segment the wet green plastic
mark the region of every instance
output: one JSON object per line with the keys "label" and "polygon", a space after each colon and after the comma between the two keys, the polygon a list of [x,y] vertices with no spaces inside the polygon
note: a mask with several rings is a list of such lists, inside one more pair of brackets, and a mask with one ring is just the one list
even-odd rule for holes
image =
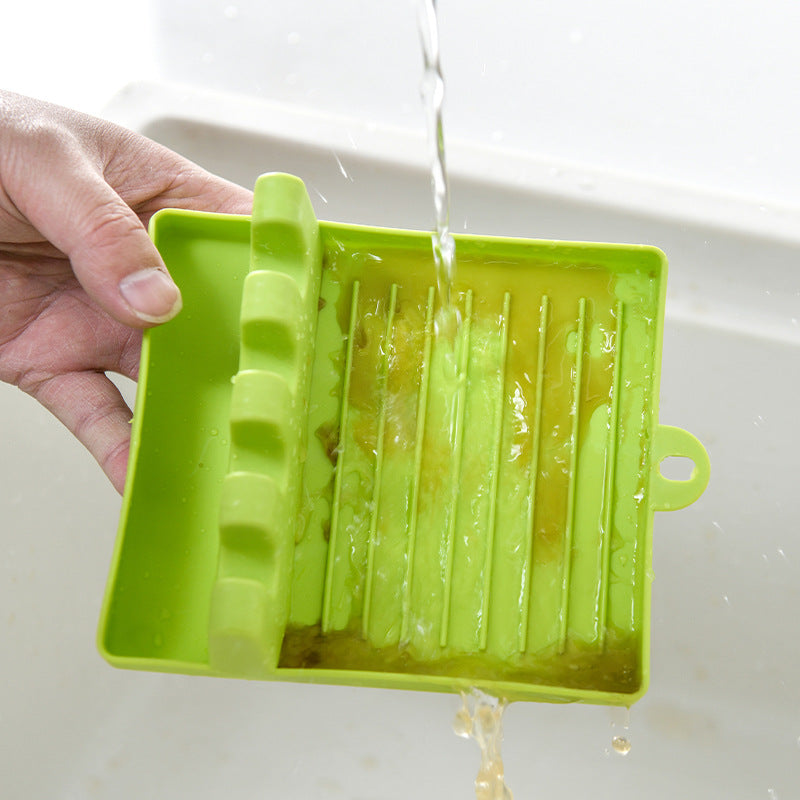
{"label": "wet green plastic", "polygon": [[[317,222],[304,185],[296,177],[270,173],[257,181],[252,218],[165,209],[152,219],[151,233],[185,300],[177,319],[144,335],[127,489],[97,638],[101,652],[114,666],[180,673],[443,691],[475,687],[512,700],[576,701],[630,705],[646,691],[649,672],[651,540],[654,511],[680,509],[700,497],[710,476],[707,453],[691,433],[658,424],[658,397],[667,259],[654,247],[457,236],[458,275],[453,294],[462,320],[453,332],[436,335],[440,320],[429,233]],[[696,465],[689,479],[675,482],[661,475],[660,464],[667,456],[688,456]]]}

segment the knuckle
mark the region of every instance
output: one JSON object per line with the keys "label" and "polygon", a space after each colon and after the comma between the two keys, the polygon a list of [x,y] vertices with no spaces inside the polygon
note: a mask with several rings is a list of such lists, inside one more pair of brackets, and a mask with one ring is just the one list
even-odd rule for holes
{"label": "knuckle", "polygon": [[45,165],[72,161],[81,150],[81,143],[58,114],[49,113],[45,105],[31,102],[22,103],[6,97],[0,97],[0,182],[9,194],[25,194],[35,168]]}
{"label": "knuckle", "polygon": [[12,118],[4,132],[7,142],[15,150],[28,154],[34,153],[39,158],[60,154],[67,150],[72,150],[76,144],[75,137],[59,120],[36,111],[32,111]]}
{"label": "knuckle", "polygon": [[86,216],[82,236],[94,246],[107,242],[111,243],[115,240],[139,231],[139,222],[128,208],[121,201],[114,199],[108,199],[100,203]]}

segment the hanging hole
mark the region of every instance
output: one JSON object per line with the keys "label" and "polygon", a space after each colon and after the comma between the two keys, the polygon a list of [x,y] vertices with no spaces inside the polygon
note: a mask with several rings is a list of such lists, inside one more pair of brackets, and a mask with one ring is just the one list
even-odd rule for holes
{"label": "hanging hole", "polygon": [[668,480],[679,481],[688,481],[692,477],[695,467],[693,460],[687,457],[679,456],[668,456],[663,459],[660,464],[660,471],[662,476]]}

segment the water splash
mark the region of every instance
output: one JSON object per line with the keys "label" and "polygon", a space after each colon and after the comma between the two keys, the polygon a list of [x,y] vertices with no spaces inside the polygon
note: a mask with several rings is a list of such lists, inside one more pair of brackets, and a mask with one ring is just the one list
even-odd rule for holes
{"label": "water splash", "polygon": [[513,800],[513,794],[505,783],[503,762],[500,750],[502,739],[502,719],[508,701],[499,700],[474,689],[469,694],[462,692],[462,705],[453,722],[453,729],[456,734],[464,738],[472,738],[481,749],[481,765],[475,782],[476,800]]}
{"label": "water splash", "polygon": [[335,160],[338,167],[339,171],[343,177],[351,182],[354,182],[354,178],[348,173],[343,164],[340,158],[336,152],[332,151]]}

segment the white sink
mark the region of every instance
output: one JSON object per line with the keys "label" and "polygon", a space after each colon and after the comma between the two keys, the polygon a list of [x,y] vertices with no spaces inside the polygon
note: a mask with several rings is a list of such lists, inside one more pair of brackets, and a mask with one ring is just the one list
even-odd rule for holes
{"label": "white sink", "polygon": [[[712,481],[702,499],[684,511],[657,515],[655,525],[651,689],[630,716],[631,753],[624,758],[611,751],[611,736],[623,732],[618,714],[592,706],[512,705],[506,715],[505,761],[508,780],[518,799],[542,797],[671,800],[675,797],[782,800],[800,797],[800,551],[797,447],[800,443],[800,215],[739,199],[715,197],[566,164],[544,164],[517,154],[450,143],[453,230],[475,233],[649,243],[663,248],[671,262],[664,344],[660,421],[689,429],[705,443],[712,461]],[[115,671],[95,653],[94,633],[115,531],[119,501],[91,459],[50,416],[17,391],[0,386],[4,462],[0,512],[5,523],[0,591],[0,661],[5,679],[0,690],[0,784],[3,798],[304,798],[468,798],[478,766],[477,750],[453,735],[450,724],[460,702],[453,696],[377,690],[241,682]],[[119,95],[107,114],[247,187],[262,171],[294,172],[305,179],[320,219],[427,229],[433,219],[424,138],[374,125],[166,86],[137,85]]]}

